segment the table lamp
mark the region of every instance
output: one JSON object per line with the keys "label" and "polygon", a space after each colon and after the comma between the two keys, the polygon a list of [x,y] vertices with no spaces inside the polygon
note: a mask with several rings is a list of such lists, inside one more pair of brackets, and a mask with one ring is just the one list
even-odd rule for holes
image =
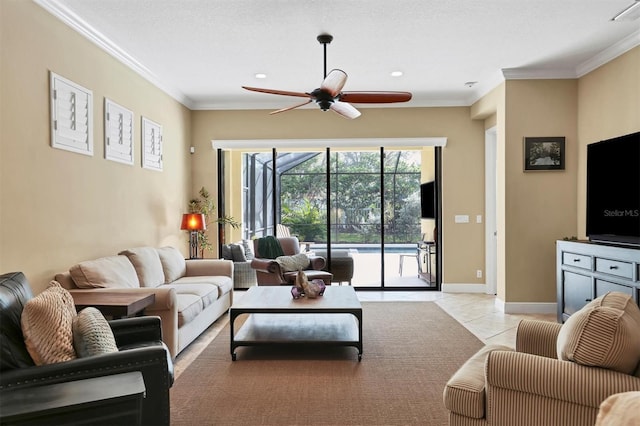
{"label": "table lamp", "polygon": [[204,214],[190,213],[186,214],[183,214],[181,226],[181,230],[186,230],[190,232],[190,249],[189,254],[191,260],[197,258],[198,246],[198,231],[206,230],[206,226]]}

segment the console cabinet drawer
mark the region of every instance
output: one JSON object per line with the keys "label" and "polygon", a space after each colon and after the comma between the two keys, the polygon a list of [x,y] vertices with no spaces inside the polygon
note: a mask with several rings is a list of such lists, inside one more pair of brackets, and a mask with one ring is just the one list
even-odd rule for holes
{"label": "console cabinet drawer", "polygon": [[631,263],[613,260],[598,258],[596,258],[596,266],[595,270],[599,272],[629,279],[633,279],[633,264]]}
{"label": "console cabinet drawer", "polygon": [[630,247],[621,247],[584,241],[565,241],[556,241],[557,316],[558,322],[564,322],[572,315],[585,306],[588,302],[609,292],[618,292],[630,295],[635,303],[640,305],[640,248]]}
{"label": "console cabinet drawer", "polygon": [[580,268],[590,270],[592,269],[592,258],[589,256],[583,255],[567,252],[563,253],[562,261],[563,265],[566,265]]}
{"label": "console cabinet drawer", "polygon": [[595,296],[598,297],[603,295],[609,292],[619,292],[627,294],[634,296],[634,288],[616,283],[613,283],[608,281],[597,279],[595,282]]}

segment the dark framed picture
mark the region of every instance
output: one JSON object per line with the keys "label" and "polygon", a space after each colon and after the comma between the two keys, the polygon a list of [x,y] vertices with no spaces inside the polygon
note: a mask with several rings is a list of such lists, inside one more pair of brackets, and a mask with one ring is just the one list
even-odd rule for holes
{"label": "dark framed picture", "polygon": [[561,170],[565,170],[565,137],[524,137],[524,171],[538,171]]}

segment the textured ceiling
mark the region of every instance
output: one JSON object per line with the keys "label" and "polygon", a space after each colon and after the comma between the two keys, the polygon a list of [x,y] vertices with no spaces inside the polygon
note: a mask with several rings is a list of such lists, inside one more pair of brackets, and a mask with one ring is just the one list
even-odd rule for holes
{"label": "textured ceiling", "polygon": [[[504,74],[511,78],[575,78],[640,43],[640,20],[613,22],[611,18],[630,4],[633,0],[395,0],[34,0],[126,62],[155,84],[191,109],[280,108],[301,102],[299,98],[253,93],[243,90],[242,85],[307,92],[319,86],[323,77],[323,47],[316,41],[317,34],[328,33],[335,37],[327,49],[327,68],[342,68],[349,75],[344,91],[395,90],[413,92],[412,101],[394,106],[434,106],[469,105],[504,80]],[[398,70],[405,74],[394,79],[389,72]],[[264,72],[268,78],[259,80],[253,76]],[[466,87],[465,82],[478,82],[472,87]]]}

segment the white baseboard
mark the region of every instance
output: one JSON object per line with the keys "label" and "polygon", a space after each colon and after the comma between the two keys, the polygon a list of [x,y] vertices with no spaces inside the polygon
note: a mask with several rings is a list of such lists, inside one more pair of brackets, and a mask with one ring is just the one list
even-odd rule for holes
{"label": "white baseboard", "polygon": [[[512,314],[553,314],[557,312],[557,303],[531,302],[505,302],[497,297],[496,296],[495,303],[496,307],[505,313]],[[486,284],[456,283],[443,283],[441,292],[446,293],[486,293],[487,288]]]}
{"label": "white baseboard", "polygon": [[557,311],[557,303],[531,302],[505,302],[499,299],[496,299],[496,304],[504,313],[511,314],[555,314]]}
{"label": "white baseboard", "polygon": [[443,283],[440,290],[444,293],[486,293],[486,288],[487,288],[485,284],[480,284],[458,283]]}

